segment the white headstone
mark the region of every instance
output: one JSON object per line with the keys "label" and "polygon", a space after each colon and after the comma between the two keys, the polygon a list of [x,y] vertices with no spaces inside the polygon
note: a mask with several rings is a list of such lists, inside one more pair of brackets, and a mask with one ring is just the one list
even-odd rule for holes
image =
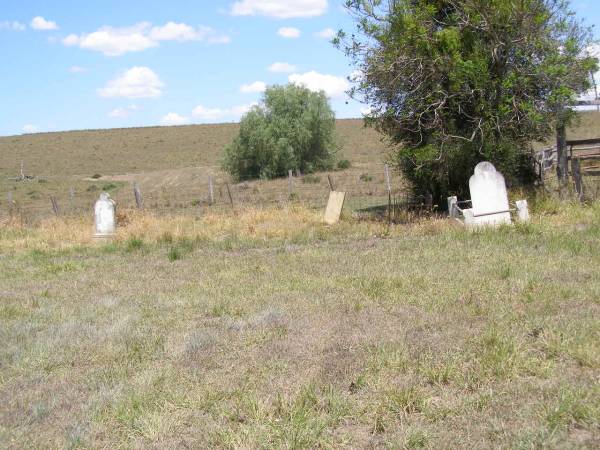
{"label": "white headstone", "polygon": [[471,195],[473,218],[473,225],[490,225],[511,224],[507,191],[505,181],[503,175],[489,162],[481,162],[474,168],[474,174],[469,181],[469,186]]}
{"label": "white headstone", "polygon": [[529,222],[530,220],[530,215],[529,213],[527,200],[518,200],[517,202],[516,200],[517,217],[520,222]]}
{"label": "white headstone", "polygon": [[110,197],[108,193],[103,192],[95,204],[94,210],[95,228],[95,237],[109,237],[113,235],[116,229],[115,209],[115,202]]}

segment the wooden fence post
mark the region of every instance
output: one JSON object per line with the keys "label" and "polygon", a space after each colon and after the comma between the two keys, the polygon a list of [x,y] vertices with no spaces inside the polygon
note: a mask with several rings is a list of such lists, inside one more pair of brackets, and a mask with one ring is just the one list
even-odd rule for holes
{"label": "wooden fence post", "polygon": [[8,191],[7,196],[8,206],[9,214],[12,218],[13,213],[14,203],[13,199],[13,195],[12,191]]}
{"label": "wooden fence post", "polygon": [[582,202],[584,201],[584,196],[582,178],[581,173],[580,160],[577,158],[572,158],[571,162],[571,166],[572,174],[574,181],[575,185],[575,189],[577,193],[579,201]]}
{"label": "wooden fence post", "polygon": [[561,186],[565,186],[567,182],[568,178],[568,159],[566,139],[566,127],[562,121],[557,127],[557,177]]}
{"label": "wooden fence post", "polygon": [[386,184],[388,195],[388,208],[387,206],[388,212],[388,224],[392,223],[391,222],[391,183],[389,169],[389,167],[386,163],[384,166],[384,171]]}
{"label": "wooden fence post", "polygon": [[231,206],[233,207],[234,205],[233,199],[230,188],[228,183],[225,183],[227,191],[228,196],[230,201]]}
{"label": "wooden fence post", "polygon": [[137,184],[137,183],[134,182],[133,188],[136,204],[137,209],[141,209],[143,205],[143,199],[142,194]]}
{"label": "wooden fence post", "polygon": [[331,175],[327,174],[330,190],[331,191],[335,191],[335,186],[333,181]]}
{"label": "wooden fence post", "polygon": [[214,204],[214,196],[213,177],[209,175],[208,184],[209,203],[210,205]]}
{"label": "wooden fence post", "polygon": [[55,215],[55,216],[59,216],[59,208],[56,200],[54,196],[51,195],[50,198],[51,203],[53,211]]}

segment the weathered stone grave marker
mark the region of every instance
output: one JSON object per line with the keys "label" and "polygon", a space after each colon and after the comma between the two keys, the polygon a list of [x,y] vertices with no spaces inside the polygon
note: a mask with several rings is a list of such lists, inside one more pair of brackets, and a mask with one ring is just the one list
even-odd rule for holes
{"label": "weathered stone grave marker", "polygon": [[340,219],[341,213],[342,211],[346,193],[344,192],[330,191],[329,197],[325,213],[324,220],[327,224],[331,225],[337,223]]}
{"label": "weathered stone grave marker", "polygon": [[99,240],[108,240],[112,238],[116,230],[116,207],[115,202],[111,199],[109,194],[105,192],[102,192],[95,204],[94,211],[95,233],[93,237]]}

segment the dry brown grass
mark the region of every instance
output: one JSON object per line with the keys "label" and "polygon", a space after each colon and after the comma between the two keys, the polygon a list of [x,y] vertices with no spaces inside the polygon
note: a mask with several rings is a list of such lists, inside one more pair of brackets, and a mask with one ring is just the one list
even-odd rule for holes
{"label": "dry brown grass", "polygon": [[533,204],[533,224],[471,233],[437,218],[399,227],[348,220],[335,227],[322,226],[318,213],[298,208],[238,211],[238,218],[210,214],[197,220],[190,217],[162,217],[132,211],[114,244],[90,246],[91,221],[44,222],[38,226],[1,226],[0,279],[0,448],[595,448],[600,438],[598,320],[600,234],[598,205],[585,207],[540,200]]}

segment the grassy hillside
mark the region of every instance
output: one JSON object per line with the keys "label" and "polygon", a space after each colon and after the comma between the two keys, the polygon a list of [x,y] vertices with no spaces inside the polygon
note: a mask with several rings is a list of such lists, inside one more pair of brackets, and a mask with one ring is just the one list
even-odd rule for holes
{"label": "grassy hillside", "polygon": [[[43,133],[10,137],[0,137],[0,175],[13,176],[18,173],[22,160],[28,172],[42,177],[71,176],[89,177],[94,174],[112,175],[194,167],[217,168],[224,148],[238,132],[239,124],[212,124],[169,127],[158,127]],[[363,128],[361,120],[337,120],[336,132],[343,145],[342,153],[352,160],[364,162],[379,156],[384,149],[377,134],[372,130]]]}
{"label": "grassy hillside", "polygon": [[[148,207],[163,211],[187,210],[206,201],[209,174],[216,178],[216,202],[223,207],[228,201],[224,184],[230,178],[220,171],[219,163],[223,149],[237,133],[238,124],[202,125],[46,133],[0,138],[0,215],[6,214],[7,194],[10,190],[19,208],[29,220],[51,215],[50,194],[57,199],[62,213],[87,213],[101,189],[109,191],[121,206],[131,206],[133,202],[131,186],[134,181],[140,185]],[[388,150],[380,135],[371,129],[364,128],[361,120],[337,120],[336,131],[341,144],[340,157],[349,159],[353,166],[347,171],[331,173],[338,188],[347,191],[354,203],[347,203],[353,207],[371,207],[387,201],[383,172],[383,159]],[[287,179],[267,182],[250,182],[230,187],[237,204],[271,204],[288,198]],[[310,180],[296,179],[293,192],[300,202],[321,207],[326,200],[329,188],[326,174],[320,174]],[[577,126],[569,131],[569,137],[600,137],[600,113],[583,113]],[[21,162],[24,163],[25,174],[38,177],[35,181],[16,183],[8,179],[19,174]],[[402,195],[404,187],[400,178],[394,177],[393,184],[396,195]],[[69,193],[72,188],[76,192],[73,200]]]}
{"label": "grassy hillside", "polygon": [[[28,217],[42,217],[51,213],[49,195],[56,196],[64,213],[88,211],[100,190],[108,190],[122,207],[132,205],[131,183],[136,181],[143,191],[147,206],[159,210],[184,210],[207,200],[208,175],[215,176],[217,203],[222,205],[228,201],[223,183],[230,178],[219,169],[223,149],[237,134],[238,124],[215,125],[203,125],[50,133],[0,138],[0,216],[9,190],[13,192],[13,198]],[[338,120],[335,128],[341,146],[339,157],[351,160],[353,168],[335,177],[339,188],[363,190],[369,195],[378,190],[383,193],[383,172],[382,161],[387,149],[375,131],[364,128],[361,120]],[[236,203],[272,203],[288,196],[288,185],[286,179],[270,182],[253,182],[231,187]],[[306,183],[299,179],[295,183],[296,194],[301,198],[316,201],[319,206],[326,200],[328,189],[327,174],[322,174]],[[23,160],[26,174],[38,177],[37,181],[16,183],[7,179],[18,175]],[[73,203],[68,193],[72,187],[76,194]],[[365,180],[359,180],[362,174],[369,175]]]}
{"label": "grassy hillside", "polygon": [[297,208],[239,212],[238,217],[208,213],[199,219],[154,217],[145,213],[130,213],[114,244],[92,246],[88,221],[79,218],[47,221],[36,229],[0,225],[0,447],[6,449],[39,448],[289,448],[598,448],[600,444],[600,321],[600,208],[550,204],[534,207],[534,224],[473,233],[441,220],[431,220],[408,226],[387,228],[382,224],[346,221],[335,227],[322,226],[318,212]]}

